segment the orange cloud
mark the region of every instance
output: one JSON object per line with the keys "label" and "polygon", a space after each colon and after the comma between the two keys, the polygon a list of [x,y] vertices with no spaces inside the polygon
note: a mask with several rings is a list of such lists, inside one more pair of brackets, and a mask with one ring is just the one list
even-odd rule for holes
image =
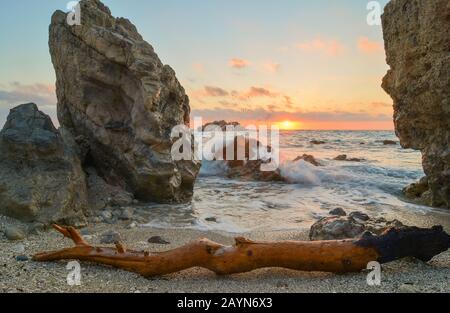
{"label": "orange cloud", "polygon": [[281,66],[279,63],[269,62],[268,62],[263,65],[264,69],[268,71],[268,72],[275,73],[279,71]]}
{"label": "orange cloud", "polygon": [[198,99],[208,97],[224,97],[229,95],[229,92],[222,88],[213,86],[205,86],[203,89],[195,91],[192,92],[191,95],[193,98]]}
{"label": "orange cloud", "polygon": [[240,92],[234,91],[230,94],[235,97],[239,98],[241,100],[247,100],[252,98],[265,97],[269,97],[273,98],[278,96],[279,94],[280,93],[272,92],[271,90],[261,87],[251,87],[248,91]]}
{"label": "orange cloud", "polygon": [[237,58],[234,58],[229,61],[229,64],[232,68],[241,69],[248,67],[250,64],[250,62],[246,60]]}
{"label": "orange cloud", "polygon": [[381,43],[375,41],[371,41],[366,37],[360,37],[357,44],[358,48],[359,51],[365,54],[374,54],[383,52],[383,47]]}
{"label": "orange cloud", "polygon": [[296,48],[303,52],[310,53],[321,53],[325,54],[329,56],[336,56],[341,55],[344,51],[344,46],[337,40],[324,40],[320,38],[317,38],[310,41],[305,41],[296,45]]}

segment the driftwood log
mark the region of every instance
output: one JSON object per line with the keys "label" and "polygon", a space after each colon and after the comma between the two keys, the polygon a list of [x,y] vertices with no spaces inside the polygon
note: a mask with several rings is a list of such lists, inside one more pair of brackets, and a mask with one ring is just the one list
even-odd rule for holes
{"label": "driftwood log", "polygon": [[157,253],[127,250],[122,243],[116,243],[116,248],[104,247],[96,247],[89,245],[75,228],[54,225],[54,228],[74,242],[74,247],[52,252],[45,252],[36,254],[33,259],[37,261],[50,261],[74,259],[108,265],[129,271],[135,272],[147,277],[168,274],[194,267],[202,267],[221,275],[246,272],[260,268],[271,267],[279,267],[304,271],[319,271],[339,273],[362,271],[370,261],[384,263],[410,256],[427,262],[434,256],[447,250],[450,246],[450,236],[444,232],[442,226],[436,226],[430,229],[422,229],[414,227],[398,229],[391,229],[379,236],[367,236],[357,239],[312,242],[308,241],[260,242],[251,241],[244,238],[235,238],[236,246],[224,246],[206,239],[201,239],[177,249]]}

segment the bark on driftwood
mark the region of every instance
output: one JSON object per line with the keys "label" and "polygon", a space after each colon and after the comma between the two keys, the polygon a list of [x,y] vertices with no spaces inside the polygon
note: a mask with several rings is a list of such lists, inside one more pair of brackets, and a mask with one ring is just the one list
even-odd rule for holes
{"label": "bark on driftwood", "polygon": [[410,256],[426,261],[450,247],[450,236],[444,232],[441,226],[436,226],[431,229],[422,229],[414,227],[403,229],[392,229],[379,236],[365,236],[360,239],[309,242],[305,241],[259,242],[250,241],[244,238],[236,238],[236,246],[224,246],[206,239],[201,239],[179,248],[165,252],[154,253],[142,251],[135,251],[127,250],[120,242],[116,243],[116,248],[90,246],[75,228],[54,225],[54,228],[74,242],[74,247],[52,252],[45,252],[37,254],[32,258],[37,261],[52,261],[70,259],[75,259],[108,265],[118,268],[138,273],[146,277],[163,275],[176,272],[193,267],[202,267],[221,275],[246,272],[259,268],[272,267],[280,267],[304,271],[319,271],[339,273],[350,272],[356,272],[366,268],[367,264],[372,261],[383,263]]}

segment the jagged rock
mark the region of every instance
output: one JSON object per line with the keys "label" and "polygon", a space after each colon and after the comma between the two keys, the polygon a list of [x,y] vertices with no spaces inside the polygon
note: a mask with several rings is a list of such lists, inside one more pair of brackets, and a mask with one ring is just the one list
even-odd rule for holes
{"label": "jagged rock", "polygon": [[344,154],[342,155],[340,155],[335,158],[334,159],[334,160],[339,161],[358,162],[362,162],[363,160],[364,159],[356,158],[348,158],[348,156]]}
{"label": "jagged rock", "polygon": [[406,226],[397,220],[388,221],[383,218],[373,219],[366,214],[361,212],[352,212],[347,216],[338,216],[336,215],[328,217],[324,217],[311,226],[310,232],[309,234],[310,240],[330,240],[355,238],[370,234],[380,235],[388,229],[394,227],[399,229]]}
{"label": "jagged rock", "polygon": [[403,147],[421,150],[423,167],[428,180],[430,191],[430,204],[434,206],[442,206],[450,208],[450,69],[449,39],[450,19],[450,2],[446,0],[414,0],[395,0],[386,5],[383,17],[383,29],[387,59],[390,69],[383,80],[383,87],[390,95],[394,101],[394,121],[397,134]]}
{"label": "jagged rock", "polygon": [[313,155],[304,154],[301,156],[299,156],[292,161],[295,162],[296,162],[300,160],[304,160],[304,161],[309,163],[315,166],[321,166],[321,164],[317,161]]}
{"label": "jagged rock", "polygon": [[[262,143],[258,141],[251,144],[251,139],[245,138],[241,136],[236,136],[234,139],[234,143],[230,144],[223,149],[223,158],[226,159],[227,150],[234,149],[234,160],[227,160],[228,169],[227,174],[228,178],[244,180],[263,181],[278,181],[282,182],[286,180],[280,173],[279,169],[272,171],[262,171],[261,166],[269,161],[267,161],[262,159],[258,152],[261,146],[262,148]],[[238,160],[238,146],[245,146],[245,160]],[[266,147],[264,148],[270,151],[271,147]],[[257,160],[253,159],[257,158]]]}
{"label": "jagged rock", "polygon": [[199,163],[192,161],[173,161],[171,155],[172,141],[170,137],[173,127],[177,125],[188,125],[190,112],[189,100],[183,88],[178,81],[172,68],[167,65],[163,65],[151,45],[144,40],[130,21],[124,18],[114,18],[109,9],[98,0],[81,0],[80,4],[81,12],[81,25],[69,26],[66,22],[66,13],[57,10],[52,17],[49,42],[51,55],[57,78],[58,117],[61,125],[71,131],[77,140],[78,148],[83,164],[95,167],[108,184],[118,186],[131,192],[140,200],[162,202],[185,202],[191,199],[195,180],[199,170]]}
{"label": "jagged rock", "polygon": [[28,103],[19,106],[11,110],[6,123],[0,134],[0,157],[2,161],[0,165],[0,214],[12,217],[25,222],[40,222],[46,224],[55,222],[78,226],[85,224],[84,213],[87,209],[87,196],[85,178],[80,161],[71,147],[75,145],[69,133],[63,129],[59,131],[55,129],[50,117],[38,110],[36,104]]}

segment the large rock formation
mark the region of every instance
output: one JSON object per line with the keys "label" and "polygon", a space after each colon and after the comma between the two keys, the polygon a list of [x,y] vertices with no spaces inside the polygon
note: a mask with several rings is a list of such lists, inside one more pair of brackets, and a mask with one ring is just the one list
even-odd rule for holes
{"label": "large rock formation", "polygon": [[76,153],[72,148],[75,144],[69,133],[62,131],[58,132],[52,123],[50,117],[39,111],[35,104],[29,102],[11,110],[6,123],[0,134],[0,203],[0,214],[10,216],[26,222],[39,222],[47,224],[53,222],[74,225],[81,225],[85,223],[84,213],[87,209],[87,196],[85,180],[85,176]]}
{"label": "large rock formation", "polygon": [[66,14],[60,11],[54,13],[50,27],[49,46],[57,78],[58,116],[61,126],[73,133],[78,144],[80,157],[84,165],[94,167],[109,184],[121,187],[132,192],[139,200],[162,202],[183,202],[191,199],[195,180],[199,169],[199,164],[189,161],[173,162],[170,152],[172,143],[170,134],[173,127],[182,124],[188,124],[190,111],[189,100],[170,66],[163,65],[150,44],[145,42],[132,23],[126,19],[113,17],[109,9],[98,0],[82,0],[80,4],[81,10],[81,25],[69,26],[66,21]]}
{"label": "large rock formation", "polygon": [[383,28],[387,61],[391,68],[383,80],[383,88],[390,94],[394,101],[394,116],[396,132],[404,148],[421,149],[423,157],[423,167],[428,179],[429,190],[426,196],[430,205],[450,207],[450,2],[446,0],[393,0],[386,6],[383,18]]}

